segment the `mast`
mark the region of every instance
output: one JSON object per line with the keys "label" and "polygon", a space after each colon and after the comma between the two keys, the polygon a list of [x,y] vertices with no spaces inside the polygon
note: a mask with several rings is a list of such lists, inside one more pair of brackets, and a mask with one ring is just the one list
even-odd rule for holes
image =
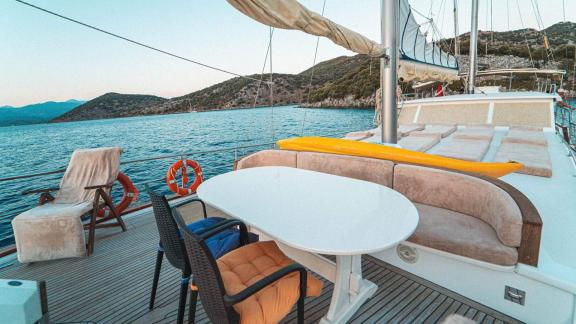
{"label": "mast", "polygon": [[458,56],[460,55],[460,43],[459,39],[458,20],[458,7],[457,0],[454,0],[453,5],[454,24],[455,44],[455,55]]}
{"label": "mast", "polygon": [[398,0],[381,0],[381,37],[382,45],[385,50],[385,54],[380,59],[381,104],[381,134],[383,143],[397,144],[397,102],[396,98],[397,76],[397,56],[398,52],[397,45],[397,32]]}
{"label": "mast", "polygon": [[478,0],[472,0],[472,7],[471,28],[470,37],[469,60],[468,88],[468,94],[473,94],[474,90],[477,68],[477,56],[478,34],[478,6],[479,8]]}

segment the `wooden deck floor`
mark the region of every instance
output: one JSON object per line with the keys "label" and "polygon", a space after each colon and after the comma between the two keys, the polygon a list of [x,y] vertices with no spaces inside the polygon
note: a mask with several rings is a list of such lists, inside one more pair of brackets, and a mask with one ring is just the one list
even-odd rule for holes
{"label": "wooden deck floor", "polygon": [[[94,255],[86,258],[69,259],[23,265],[16,263],[0,270],[0,278],[46,280],[51,322],[101,323],[174,323],[176,316],[179,280],[179,273],[165,261],[163,266],[157,298],[156,307],[153,311],[147,310],[158,239],[154,222],[150,211],[127,219],[128,232],[122,233],[117,229],[100,230]],[[491,309],[367,255],[363,260],[363,275],[378,285],[378,292],[357,312],[351,323],[435,323],[453,313],[461,314],[480,323],[516,323],[517,321]],[[333,287],[332,283],[326,282],[321,297],[308,299],[306,305],[306,322],[317,323],[327,311]],[[196,321],[202,323],[209,322],[199,303]],[[294,322],[295,315],[293,311],[284,322]],[[211,210],[212,215],[219,212]],[[193,209],[184,212],[193,213]]]}

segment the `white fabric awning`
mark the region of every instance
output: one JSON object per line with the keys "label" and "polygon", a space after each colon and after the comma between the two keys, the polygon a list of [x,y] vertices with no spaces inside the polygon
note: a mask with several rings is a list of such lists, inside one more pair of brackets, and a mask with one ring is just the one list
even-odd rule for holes
{"label": "white fabric awning", "polygon": [[277,28],[299,30],[313,35],[325,37],[331,40],[336,44],[360,54],[366,54],[372,56],[379,56],[383,53],[381,45],[364,36],[347,28],[335,23],[319,14],[308,9],[295,0],[270,1],[268,0],[228,0],[229,3],[241,12],[257,21],[269,26]]}
{"label": "white fabric awning", "polygon": [[[226,0],[233,6],[241,12],[259,22],[276,28],[298,30],[313,35],[325,37],[331,40],[336,44],[356,53],[378,57],[383,54],[383,47],[378,43],[360,34],[334,22],[308,9],[295,0]],[[406,81],[425,81],[429,80],[452,81],[458,79],[458,66],[455,58],[441,51],[437,45],[427,43],[426,38],[421,32],[418,25],[411,13],[407,0],[399,0],[400,15],[397,20],[399,33],[398,37],[401,60],[399,67],[399,77]]]}

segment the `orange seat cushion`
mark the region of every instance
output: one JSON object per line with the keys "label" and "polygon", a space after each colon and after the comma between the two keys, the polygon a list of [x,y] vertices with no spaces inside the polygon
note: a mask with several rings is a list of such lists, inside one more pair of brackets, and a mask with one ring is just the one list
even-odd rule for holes
{"label": "orange seat cushion", "polygon": [[[294,262],[282,252],[274,241],[261,241],[232,251],[218,259],[217,262],[227,294],[232,295],[236,294],[267,276]],[[295,272],[282,278],[238,304],[234,305],[235,311],[240,315],[241,323],[277,323],[289,313],[299,298],[299,273]],[[307,290],[307,296],[320,296],[323,283],[308,273]]]}

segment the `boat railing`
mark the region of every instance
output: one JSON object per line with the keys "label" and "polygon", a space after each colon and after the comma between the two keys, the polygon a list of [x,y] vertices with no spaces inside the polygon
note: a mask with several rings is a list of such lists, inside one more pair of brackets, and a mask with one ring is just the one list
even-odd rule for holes
{"label": "boat railing", "polygon": [[[140,193],[130,207],[121,214],[126,215],[150,206],[148,197],[144,190],[146,185],[153,189],[167,194],[170,200],[176,199],[181,197],[170,192],[165,184],[165,175],[169,165],[160,161],[178,160],[191,158],[198,161],[202,165],[204,180],[212,176],[232,170],[235,161],[246,155],[262,150],[276,147],[276,141],[266,141],[260,143],[221,148],[191,151],[184,151],[172,154],[159,155],[148,157],[121,161],[121,171],[133,179],[133,183]],[[20,195],[24,188],[20,186],[24,180],[34,179],[33,184],[25,185],[33,189],[53,187],[61,178],[61,174],[65,172],[66,168],[62,167],[47,171],[0,178],[0,192],[6,192],[5,197],[0,197],[4,201],[13,202],[3,215],[5,220],[9,221],[22,212],[35,206],[38,197]],[[11,253],[15,252],[15,246],[0,247],[0,258]],[[123,193],[120,187],[115,187],[112,193],[114,200],[118,200]],[[344,135],[350,131],[341,131],[318,135],[327,137]],[[146,164],[147,168],[142,168],[137,165]],[[154,170],[161,170],[161,172],[154,172]]]}
{"label": "boat railing", "polygon": [[561,134],[560,134],[565,143],[570,150],[570,155],[576,164],[576,108],[565,101],[555,104],[555,123],[558,130]]}

